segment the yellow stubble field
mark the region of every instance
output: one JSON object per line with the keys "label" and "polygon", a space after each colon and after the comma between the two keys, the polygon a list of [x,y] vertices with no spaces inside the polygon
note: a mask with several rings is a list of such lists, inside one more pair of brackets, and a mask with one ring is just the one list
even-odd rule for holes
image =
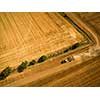
{"label": "yellow stubble field", "polygon": [[68,47],[78,42],[84,41],[85,40],[84,36],[77,31],[70,23],[57,13],[28,13],[24,12],[18,13],[10,13],[6,12],[8,13],[0,13],[0,70],[7,66],[15,67],[23,61],[28,60],[36,59],[42,55],[44,55],[52,53],[61,49],[64,48]]}

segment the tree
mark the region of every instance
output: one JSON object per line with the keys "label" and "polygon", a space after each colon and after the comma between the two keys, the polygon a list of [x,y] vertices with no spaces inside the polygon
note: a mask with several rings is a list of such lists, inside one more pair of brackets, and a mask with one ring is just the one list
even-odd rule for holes
{"label": "tree", "polygon": [[68,52],[69,50],[67,47],[64,51],[64,53]]}
{"label": "tree", "polygon": [[35,60],[32,60],[29,64],[28,66],[34,65],[36,62]]}
{"label": "tree", "polygon": [[9,76],[11,74],[12,70],[10,67],[8,67],[4,69],[0,74],[0,80],[2,80]]}
{"label": "tree", "polygon": [[24,61],[26,62],[22,62],[18,67],[17,70],[19,73],[24,71],[24,69],[26,69],[28,65],[28,61]]}
{"label": "tree", "polygon": [[48,59],[47,56],[44,55],[40,57],[38,61],[38,63],[44,62],[44,61]]}
{"label": "tree", "polygon": [[80,44],[78,43],[76,43],[69,48],[71,50],[73,50],[80,46]]}

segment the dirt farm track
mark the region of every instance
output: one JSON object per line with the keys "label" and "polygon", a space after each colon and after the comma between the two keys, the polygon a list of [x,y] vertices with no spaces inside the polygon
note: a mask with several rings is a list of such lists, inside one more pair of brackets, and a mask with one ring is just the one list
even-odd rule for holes
{"label": "dirt farm track", "polygon": [[[33,59],[37,60],[40,56],[45,55],[51,55],[55,52],[67,48],[76,43],[83,43],[83,42],[88,40],[88,37],[92,42],[85,45],[81,48],[74,50],[70,51],[72,52],[65,53],[47,60],[48,61],[42,62],[44,63],[34,65],[24,71],[25,72],[19,73],[15,72],[9,76],[4,80],[0,80],[0,86],[100,86],[100,57],[99,53],[95,55],[91,55],[90,51],[95,50],[92,48],[98,49],[100,46],[100,13],[83,13],[79,12],[81,13],[65,13],[65,18],[59,14],[57,13],[0,13],[0,71],[2,71],[5,67],[6,66],[11,66],[12,68],[16,68],[21,62],[26,60],[29,61]],[[63,64],[59,63],[63,60],[67,58],[65,57],[72,55],[78,58],[81,54],[83,56],[82,57],[71,62]],[[70,20],[67,20],[67,17],[78,27],[83,30],[85,35],[82,34],[78,31],[76,29],[71,23]],[[89,54],[89,57],[84,57],[85,54]],[[95,54],[95,52],[91,53]]]}

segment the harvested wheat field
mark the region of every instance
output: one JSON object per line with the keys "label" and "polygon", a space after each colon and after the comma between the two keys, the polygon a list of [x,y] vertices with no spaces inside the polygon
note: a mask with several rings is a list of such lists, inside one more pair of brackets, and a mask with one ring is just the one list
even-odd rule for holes
{"label": "harvested wheat field", "polygon": [[0,66],[1,64],[0,68],[4,67],[2,66],[12,66],[12,67],[17,65],[21,62],[25,60],[29,60],[38,58],[39,56],[49,54],[62,49],[70,46],[78,42],[84,41],[85,39],[73,26],[56,13],[0,13]]}
{"label": "harvested wheat field", "polygon": [[[88,16],[97,15],[93,14],[88,15],[88,13],[84,13],[83,15],[80,13],[49,13],[45,12],[45,13],[34,12],[34,13],[15,12],[9,13],[11,12],[0,13],[0,68],[1,74],[0,72],[0,77],[5,74],[2,71],[8,66],[10,66],[13,70],[10,76],[5,75],[8,77],[0,81],[0,86],[99,86],[100,74],[96,74],[96,72],[99,73],[99,62],[100,58],[99,56],[100,39],[98,33],[98,31],[94,31],[94,27],[93,26],[96,22],[97,21],[91,22],[94,17],[89,20],[88,21]],[[40,63],[38,63],[39,59],[43,54],[46,58],[46,62]],[[19,66],[25,68],[23,69],[26,69],[21,72],[17,72],[17,70],[16,70]],[[29,62],[34,59],[34,64],[32,61],[29,66],[29,64]],[[91,81],[95,78],[96,78],[93,82]],[[87,14],[87,17],[83,17],[86,16]],[[91,23],[88,22],[90,21]],[[92,71],[94,70],[95,72]]]}

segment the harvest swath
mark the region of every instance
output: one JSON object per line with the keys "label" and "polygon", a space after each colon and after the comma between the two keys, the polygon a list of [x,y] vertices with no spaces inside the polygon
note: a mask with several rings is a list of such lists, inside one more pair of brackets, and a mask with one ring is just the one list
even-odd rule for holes
{"label": "harvest swath", "polygon": [[55,52],[68,47],[76,43],[80,43],[86,40],[86,38],[73,27],[70,23],[57,13],[0,13],[0,70],[1,70],[7,66],[16,67],[23,61],[27,60],[29,61],[33,59],[37,59],[42,55],[46,55],[51,54]]}

